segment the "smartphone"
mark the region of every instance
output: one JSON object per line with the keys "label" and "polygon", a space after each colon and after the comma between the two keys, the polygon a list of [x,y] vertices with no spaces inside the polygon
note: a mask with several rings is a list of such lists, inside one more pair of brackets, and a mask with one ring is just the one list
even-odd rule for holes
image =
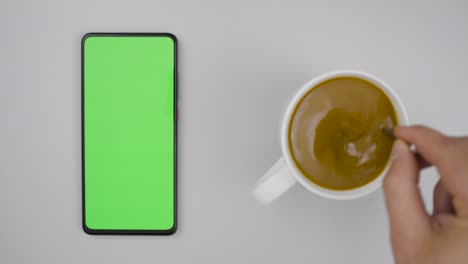
{"label": "smartphone", "polygon": [[177,40],[174,35],[166,33],[88,33],[82,39],[82,56],[81,60],[82,84],[82,202],[83,230],[89,234],[173,234],[176,230],[176,207],[177,183],[176,179],[177,157],[176,151],[177,139]]}

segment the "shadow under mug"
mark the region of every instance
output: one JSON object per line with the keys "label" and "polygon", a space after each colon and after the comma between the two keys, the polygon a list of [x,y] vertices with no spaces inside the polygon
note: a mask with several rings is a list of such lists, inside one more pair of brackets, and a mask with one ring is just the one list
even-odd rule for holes
{"label": "shadow under mug", "polygon": [[308,190],[322,197],[339,200],[346,200],[358,198],[367,195],[380,188],[382,184],[383,178],[389,168],[390,162],[388,162],[384,170],[372,181],[367,184],[354,189],[344,190],[333,190],[322,187],[308,180],[297,167],[293,160],[289,145],[289,127],[293,113],[301,99],[312,89],[322,82],[332,79],[342,77],[353,77],[365,80],[373,84],[386,94],[394,107],[399,125],[408,125],[408,119],[407,113],[400,99],[391,87],[376,77],[367,73],[350,70],[340,70],[321,75],[307,82],[299,89],[290,102],[287,108],[282,121],[280,136],[282,152],[282,157],[265,174],[257,183],[252,193],[256,200],[265,205],[270,203],[288,190],[298,182]]}

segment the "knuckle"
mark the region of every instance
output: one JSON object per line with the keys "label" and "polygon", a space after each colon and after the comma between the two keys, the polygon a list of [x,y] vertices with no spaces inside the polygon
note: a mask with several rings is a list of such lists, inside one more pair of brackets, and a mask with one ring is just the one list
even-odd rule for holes
{"label": "knuckle", "polygon": [[412,128],[419,131],[426,130],[429,128],[423,125],[418,124],[413,126],[412,127]]}
{"label": "knuckle", "polygon": [[453,138],[444,136],[440,134],[438,134],[434,137],[436,137],[438,142],[439,142],[440,147],[446,149],[451,149],[453,145]]}
{"label": "knuckle", "polygon": [[458,148],[463,152],[468,152],[468,136],[465,136],[461,137],[454,138],[454,139],[457,143],[453,145],[457,145],[457,149]]}
{"label": "knuckle", "polygon": [[415,131],[415,134],[420,135],[425,135],[438,133],[436,131],[431,128],[427,126],[418,124],[419,125],[416,125],[412,126],[413,131]]}

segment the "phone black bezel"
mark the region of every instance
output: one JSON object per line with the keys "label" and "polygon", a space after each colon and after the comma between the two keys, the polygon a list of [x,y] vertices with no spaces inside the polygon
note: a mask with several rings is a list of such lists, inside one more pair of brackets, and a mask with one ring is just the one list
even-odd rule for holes
{"label": "phone black bezel", "polygon": [[[92,32],[84,35],[81,41],[81,152],[82,186],[82,227],[85,233],[92,235],[171,235],[175,233],[177,229],[177,195],[177,137],[178,109],[177,105],[178,101],[178,41],[176,36],[171,33],[114,33]],[[132,37],[139,36],[146,37],[150,36],[159,37],[168,37],[172,39],[174,43],[174,124],[174,203],[174,222],[173,227],[167,230],[129,230],[99,229],[92,229],[86,226],[85,209],[85,154],[84,133],[85,129],[84,118],[84,94],[85,90],[84,83],[84,62],[85,42],[88,37],[112,37],[114,36],[125,37],[131,36]]]}

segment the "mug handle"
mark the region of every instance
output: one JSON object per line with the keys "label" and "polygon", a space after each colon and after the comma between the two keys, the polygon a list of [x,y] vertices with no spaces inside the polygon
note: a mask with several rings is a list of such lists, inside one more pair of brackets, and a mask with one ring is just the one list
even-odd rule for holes
{"label": "mug handle", "polygon": [[292,187],[297,181],[289,169],[284,158],[282,157],[273,165],[257,183],[252,192],[252,194],[258,202],[264,205],[267,205],[280,196]]}

